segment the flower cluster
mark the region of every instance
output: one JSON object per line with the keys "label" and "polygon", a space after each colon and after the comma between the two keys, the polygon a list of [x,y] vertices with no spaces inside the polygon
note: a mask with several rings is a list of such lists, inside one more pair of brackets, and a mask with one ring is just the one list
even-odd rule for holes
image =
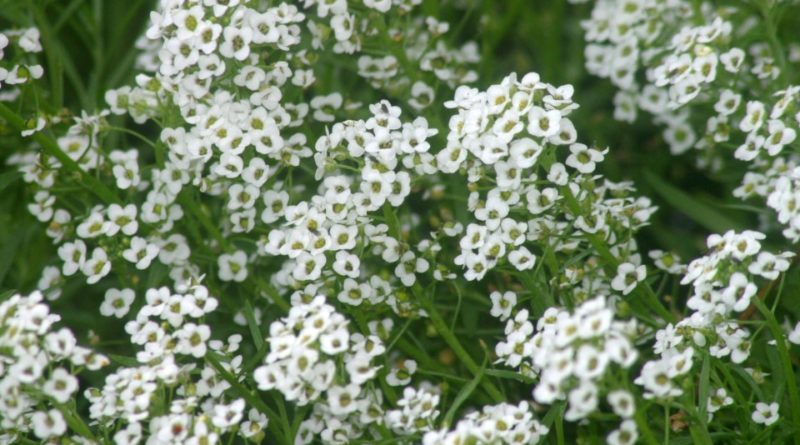
{"label": "flower cluster", "polygon": [[696,349],[707,350],[712,357],[718,358],[729,357],[734,364],[743,363],[751,355],[752,333],[745,327],[740,325],[735,316],[751,307],[759,289],[756,283],[757,277],[772,281],[789,268],[793,253],[775,254],[762,250],[760,241],[766,238],[764,234],[752,231],[737,233],[730,231],[722,235],[712,235],[707,239],[708,254],[690,262],[681,284],[692,284],[692,292],[686,303],[691,312],[687,317],[658,331],[653,349],[661,358],[646,363],[637,382],[646,388],[646,397],[675,397],[684,393],[675,379],[686,374],[691,370]]}
{"label": "flower cluster", "polygon": [[40,291],[26,296],[15,294],[0,303],[0,403],[2,427],[0,443],[15,443],[30,432],[42,442],[61,437],[67,437],[67,417],[75,414],[66,407],[79,389],[79,381],[75,375],[82,369],[98,370],[110,364],[107,357],[77,344],[77,339],[68,328],[55,328],[61,317],[51,312]]}
{"label": "flower cluster", "polygon": [[[492,69],[485,57],[497,42],[487,34],[484,52],[461,34],[474,23],[484,27],[493,17],[473,17],[474,4],[414,0],[160,0],[139,40],[132,83],[103,91],[98,77],[89,88],[106,101],[92,111],[71,112],[33,81],[42,77],[40,31],[29,28],[0,32],[0,137],[21,148],[2,159],[14,170],[0,176],[0,189],[18,187],[31,223],[26,234],[42,232],[36,252],[50,250],[40,270],[20,270],[19,289],[36,288],[29,296],[0,293],[0,443],[115,443],[125,445],[261,443],[537,444],[555,428],[559,442],[603,434],[609,444],[655,443],[653,414],[678,435],[688,426],[692,440],[719,433],[747,441],[784,439],[766,428],[800,409],[790,348],[800,343],[800,326],[780,299],[794,255],[770,246],[771,220],[758,229],[709,236],[706,253],[686,264],[674,252],[660,229],[638,239],[657,208],[628,181],[611,181],[602,174],[611,148],[581,142],[576,127],[581,117],[573,86],[547,83],[536,73],[510,74],[493,84],[477,74]],[[789,62],[800,59],[800,45],[781,47],[777,30],[780,13],[765,1],[759,18],[740,5],[725,7],[686,0],[596,0],[584,22],[587,71],[616,85],[615,117],[633,123],[642,109],[654,117],[675,156],[696,148],[698,163],[715,173],[729,167],[741,185],[732,193],[740,198],[762,197],[788,240],[800,240],[800,165],[794,153],[800,122]],[[78,322],[102,315],[86,349],[50,310],[85,310]],[[464,13],[456,30],[438,17],[440,8]],[[781,362],[780,381],[771,385],[761,367]],[[0,280],[17,264],[2,260]],[[486,1],[479,14],[492,13],[494,5]],[[54,33],[41,31],[46,48]]]}
{"label": "flower cluster", "polygon": [[[459,243],[462,252],[455,259],[456,264],[463,266],[467,280],[479,280],[504,260],[520,272],[533,270],[538,257],[524,244],[530,241],[538,242],[542,249],[552,248],[557,252],[569,252],[597,237],[610,244],[610,250],[624,260],[636,246],[629,233],[645,225],[655,209],[647,198],[636,199],[627,195],[629,184],[615,184],[592,175],[607,151],[589,147],[577,142],[577,133],[568,115],[579,106],[572,101],[573,89],[570,85],[556,87],[541,81],[538,74],[530,73],[519,79],[513,74],[485,91],[460,86],[454,99],[444,105],[459,112],[450,118],[446,147],[435,156],[442,172],[453,173],[461,169],[467,171],[469,195],[468,204],[476,222],[468,224]],[[606,274],[601,268],[590,271],[574,272],[568,285]],[[569,155],[562,154],[568,146]]]}
{"label": "flower cluster", "polygon": [[366,336],[350,333],[347,319],[326,303],[324,297],[318,296],[308,303],[293,306],[288,315],[270,325],[270,337],[266,339],[271,348],[262,365],[254,370],[254,378],[260,390],[278,390],[286,399],[302,406],[313,403],[312,417],[302,422],[296,443],[311,443],[317,434],[327,443],[345,443],[360,437],[365,426],[381,420],[383,412],[378,396],[366,384],[375,378],[380,367],[372,361],[384,353],[385,348],[380,338],[374,335]]}
{"label": "flower cluster", "polygon": [[531,405],[525,402],[521,402],[517,405],[508,404],[490,405],[484,406],[481,411],[477,411],[469,414],[459,421],[453,430],[440,430],[426,433],[423,437],[422,444],[427,445],[443,444],[452,445],[463,443],[517,445],[531,445],[537,443],[548,434],[549,429],[536,420]]}
{"label": "flower cluster", "polygon": [[[40,40],[40,34],[38,28],[29,28],[21,30],[6,30],[0,31],[0,87],[3,91],[0,95],[0,101],[8,101],[16,99],[21,91],[17,86],[25,84],[42,77],[44,72],[43,67],[37,63],[29,55],[39,53],[43,50]],[[23,135],[28,135],[44,126],[44,116],[37,116],[26,123],[27,128]]]}
{"label": "flower cluster", "polygon": [[[786,60],[797,62],[796,56],[789,47],[776,46],[769,33],[776,25],[774,15],[764,13],[762,18],[754,18],[745,6],[737,6],[715,9],[706,1],[697,7],[688,1],[663,2],[602,0],[595,3],[591,18],[582,22],[586,41],[586,70],[598,76],[608,78],[620,89],[615,98],[616,118],[630,122],[635,120],[639,109],[650,113],[656,123],[665,127],[663,135],[673,154],[681,154],[693,148],[698,150],[697,164],[715,171],[731,168],[741,171],[741,165],[730,158],[745,162],[740,185],[733,195],[743,199],[760,196],[774,211],[785,236],[794,241],[800,240],[800,224],[795,207],[798,189],[793,157],[783,149],[793,146],[800,128],[795,105],[800,87],[787,83]],[[747,25],[735,28],[733,24],[743,20]],[[744,47],[736,45],[742,41],[751,43]]]}
{"label": "flower cluster", "polygon": [[[496,345],[496,351],[499,361],[508,366],[519,369],[524,374],[539,377],[533,393],[534,399],[539,403],[549,404],[561,399],[569,400],[565,418],[569,420],[577,420],[586,417],[598,408],[601,388],[609,385],[600,385],[612,367],[631,368],[639,355],[631,340],[637,335],[636,321],[622,322],[614,319],[614,312],[606,298],[600,296],[583,303],[572,312],[554,307],[548,308],[535,325],[530,322],[527,309],[520,310],[506,325],[506,339]],[[630,418],[634,411],[634,400],[631,394],[623,390],[608,393],[608,399],[616,414],[624,418]]]}
{"label": "flower cluster", "polygon": [[[201,321],[217,308],[218,303],[205,286],[195,284],[174,293],[166,287],[148,289],[145,295],[146,303],[140,307],[135,319],[126,323],[125,330],[130,336],[131,343],[142,348],[131,361],[107,376],[103,387],[86,389],[85,396],[90,402],[90,417],[102,427],[112,431],[117,428],[113,441],[120,444],[138,444],[146,437],[147,443],[160,444],[187,443],[214,443],[227,434],[238,434],[245,438],[258,438],[264,436],[268,421],[265,415],[254,408],[249,411],[249,420],[243,422],[246,407],[243,399],[228,397],[226,392],[232,385],[222,374],[229,373],[238,374],[242,364],[242,355],[235,355],[242,340],[241,335],[233,335],[225,342],[211,339],[210,327]],[[107,294],[107,301],[112,310],[128,309],[134,291],[111,289]],[[215,362],[203,362],[206,355],[213,355]],[[175,396],[164,398],[165,391]]]}

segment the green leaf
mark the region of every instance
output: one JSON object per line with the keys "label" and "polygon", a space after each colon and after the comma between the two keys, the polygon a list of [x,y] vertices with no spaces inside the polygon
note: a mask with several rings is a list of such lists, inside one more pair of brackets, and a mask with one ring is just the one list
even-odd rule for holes
{"label": "green leaf", "polygon": [[670,205],[688,217],[697,224],[707,229],[717,233],[722,233],[731,229],[741,230],[741,225],[727,216],[708,206],[690,195],[668,183],[651,172],[647,171],[644,174],[645,180],[656,192],[660,196]]}
{"label": "green leaf", "polygon": [[17,252],[24,237],[25,226],[17,228],[14,235],[8,238],[6,242],[0,249],[0,285],[2,285],[12,265],[15,258],[17,258]]}
{"label": "green leaf", "polygon": [[131,367],[137,367],[141,365],[135,358],[129,357],[113,354],[108,354],[108,356],[111,360],[124,366]]}
{"label": "green leaf", "polygon": [[7,187],[22,177],[22,173],[17,170],[13,170],[0,174],[0,191],[3,191]]}
{"label": "green leaf", "polygon": [[258,351],[262,350],[264,346],[264,339],[257,322],[255,318],[255,314],[254,309],[249,299],[245,299],[244,315],[250,331],[255,346]]}
{"label": "green leaf", "polygon": [[508,379],[512,379],[523,383],[530,384],[534,383],[535,380],[522,374],[515,372],[506,370],[492,369],[485,369],[484,373],[493,377],[496,377]]}
{"label": "green leaf", "polygon": [[16,289],[8,289],[8,290],[1,292],[0,293],[0,302],[7,300],[9,298],[16,293]]}
{"label": "green leaf", "polygon": [[488,354],[484,359],[483,363],[473,379],[461,389],[455,399],[452,403],[450,408],[446,414],[443,422],[446,427],[450,426],[456,413],[460,407],[476,389],[484,375],[485,368],[488,358]]}

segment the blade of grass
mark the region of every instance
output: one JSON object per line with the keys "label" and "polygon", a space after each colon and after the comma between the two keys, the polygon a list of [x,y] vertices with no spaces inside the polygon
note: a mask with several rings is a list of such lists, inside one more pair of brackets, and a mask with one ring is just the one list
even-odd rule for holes
{"label": "blade of grass", "polygon": [[443,423],[445,427],[450,427],[453,419],[458,410],[461,406],[477,388],[484,375],[484,373],[488,359],[488,354],[487,354],[478,373],[477,372],[472,380],[460,390],[457,396],[452,403],[444,418]]}
{"label": "blade of grass", "polygon": [[[777,321],[774,315],[764,303],[763,301],[756,299],[755,304],[765,319],[775,341],[776,345],[783,367],[783,372],[786,383],[786,388],[789,394],[791,421],[792,427],[796,430],[800,431],[800,394],[798,391],[797,382],[788,348],[787,347],[784,332]],[[800,435],[794,435],[793,441],[795,445],[800,445]]]}
{"label": "blade of grass", "polygon": [[741,225],[727,216],[708,206],[702,203],[687,193],[679,189],[668,183],[651,172],[645,171],[644,176],[646,181],[656,192],[660,196],[669,204],[688,217],[700,226],[717,233],[722,233],[731,229],[741,230]]}

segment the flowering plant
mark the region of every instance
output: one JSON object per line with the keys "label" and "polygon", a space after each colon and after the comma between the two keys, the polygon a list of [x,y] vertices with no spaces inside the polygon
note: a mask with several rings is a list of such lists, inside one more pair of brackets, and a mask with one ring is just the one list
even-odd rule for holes
{"label": "flowering plant", "polygon": [[[581,20],[560,19],[585,52],[585,64],[562,63],[599,79],[563,84],[522,64],[517,75],[494,50],[511,29],[526,1],[332,0],[162,0],[130,6],[124,19],[81,1],[7,5],[0,41],[0,135],[5,146],[0,184],[7,231],[0,241],[0,378],[0,443],[205,444],[226,443],[324,444],[751,443],[800,443],[800,391],[797,380],[800,327],[794,245],[800,238],[796,134],[800,121],[793,68],[800,46],[789,35],[795,2],[758,1],[745,5],[683,0],[599,0],[570,6]],[[638,128],[675,166],[696,166],[727,195],[747,200],[757,218],[737,218],[690,195],[656,174],[620,171],[632,141],[597,127],[578,99],[603,96],[610,85],[614,96],[590,102],[591,112],[621,120],[620,129]],[[694,221],[689,237],[663,218],[678,211]],[[67,37],[74,37],[93,50],[83,77],[85,59]],[[113,66],[106,45],[126,54]]]}

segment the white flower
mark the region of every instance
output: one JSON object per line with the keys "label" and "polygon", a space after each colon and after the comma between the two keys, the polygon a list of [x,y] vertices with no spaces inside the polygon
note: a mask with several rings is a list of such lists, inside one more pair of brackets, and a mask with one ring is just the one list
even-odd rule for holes
{"label": "white flower", "polygon": [[85,261],[87,249],[85,244],[82,240],[78,240],[73,243],[69,242],[59,247],[58,252],[59,257],[64,261],[62,268],[62,274],[65,276],[71,276],[81,269]]}
{"label": "white flower", "polygon": [[608,445],[632,445],[638,441],[638,431],[635,422],[631,420],[624,420],[621,424],[619,428],[613,431],[608,435],[607,440]]}
{"label": "white flower", "polygon": [[756,423],[768,426],[776,422],[779,418],[779,404],[775,402],[769,404],[761,402],[758,402],[755,409],[752,414],[752,420]]}
{"label": "white flower", "polygon": [[66,431],[66,423],[60,411],[56,409],[51,409],[48,411],[37,411],[31,415],[31,422],[34,434],[37,438],[45,439],[62,436]]}
{"label": "white flower", "polygon": [[635,402],[631,392],[624,390],[616,390],[608,393],[607,398],[615,414],[626,419],[632,417],[635,411]]}
{"label": "white flower", "polygon": [[83,222],[77,226],[76,232],[78,236],[84,239],[94,238],[103,235],[107,234],[110,227],[110,223],[104,220],[102,213],[95,211]]}
{"label": "white flower", "polygon": [[134,263],[137,269],[142,270],[146,270],[150,265],[152,261],[160,252],[160,248],[156,245],[148,242],[143,238],[136,236],[131,239],[129,247],[122,252],[122,257],[129,262]]}
{"label": "white flower", "polygon": [[547,138],[551,137],[557,134],[560,128],[560,124],[562,116],[560,110],[551,110],[547,111],[539,106],[533,106],[528,115],[529,123],[526,130],[532,135],[536,137]]}
{"label": "white flower", "polygon": [[413,360],[407,359],[408,360],[397,361],[386,376],[386,383],[392,386],[404,386],[410,383],[413,375],[417,369],[417,362]]}
{"label": "white flower", "polygon": [[72,396],[78,388],[78,379],[63,368],[56,368],[50,375],[49,379],[44,383],[43,388],[44,393],[55,400],[60,403],[66,403]]}
{"label": "white flower", "polygon": [[529,270],[533,268],[536,263],[536,256],[531,253],[526,247],[520,245],[520,247],[509,252],[508,257],[509,262],[519,271]]}
{"label": "white flower", "polygon": [[620,292],[624,295],[626,295],[633,291],[639,283],[645,279],[646,275],[646,269],[644,265],[637,266],[631,263],[621,263],[617,269],[617,274],[611,283],[612,289]]}
{"label": "white flower", "polygon": [[238,250],[231,254],[223,254],[218,257],[219,278],[224,281],[228,281],[241,282],[245,280],[248,274],[247,265],[247,257],[244,251]]}
{"label": "white flower", "polygon": [[252,41],[253,33],[249,27],[238,28],[232,25],[224,28],[223,33],[223,42],[219,48],[219,53],[225,57],[232,58],[242,61],[246,59],[250,53],[250,42]]}
{"label": "white flower", "polygon": [[108,227],[106,231],[106,236],[114,236],[120,231],[124,234],[130,236],[135,234],[138,229],[138,222],[136,218],[137,214],[137,207],[132,204],[126,205],[124,208],[117,204],[112,204],[107,208],[108,223]]}
{"label": "white flower", "polygon": [[338,274],[346,277],[357,278],[360,274],[360,259],[355,255],[345,251],[341,250],[336,253],[335,261],[332,266],[334,271]]}
{"label": "white flower", "polygon": [[81,267],[81,272],[87,276],[87,284],[94,284],[109,273],[111,269],[111,264],[104,249],[98,247],[93,250],[91,258],[85,261]]}
{"label": "white flower", "polygon": [[789,333],[787,337],[788,341],[794,344],[799,345],[800,345],[800,322],[798,322],[793,329]]}
{"label": "white flower", "polygon": [[494,317],[498,318],[502,321],[507,320],[511,315],[511,313],[517,301],[516,293],[509,291],[502,293],[495,291],[490,294],[490,298],[492,302],[492,307],[490,314]]}
{"label": "white flower", "polygon": [[739,124],[739,129],[744,132],[747,133],[753,132],[759,129],[763,123],[765,115],[765,107],[763,103],[758,101],[748,101],[746,108],[746,114]]}
{"label": "white flower", "polygon": [[607,150],[601,152],[593,148],[589,148],[583,144],[578,143],[570,145],[570,152],[571,152],[566,161],[566,165],[576,169],[580,172],[586,174],[592,173],[595,169],[595,165],[603,160]]}
{"label": "white flower", "polygon": [[133,289],[126,288],[121,290],[111,288],[106,291],[103,303],[100,306],[100,313],[104,316],[113,316],[117,318],[121,318],[127,314],[131,305],[135,298],[135,294]]}
{"label": "white flower", "polygon": [[341,416],[346,415],[356,410],[358,406],[357,399],[361,389],[358,385],[351,384],[346,386],[333,386],[327,390],[327,399],[331,413],[337,416]]}
{"label": "white flower", "polygon": [[408,251],[402,255],[398,264],[395,269],[395,274],[402,282],[404,286],[409,287],[413,285],[416,281],[416,273],[423,273],[427,271],[429,267],[428,261],[423,258],[417,258],[412,251]]}

